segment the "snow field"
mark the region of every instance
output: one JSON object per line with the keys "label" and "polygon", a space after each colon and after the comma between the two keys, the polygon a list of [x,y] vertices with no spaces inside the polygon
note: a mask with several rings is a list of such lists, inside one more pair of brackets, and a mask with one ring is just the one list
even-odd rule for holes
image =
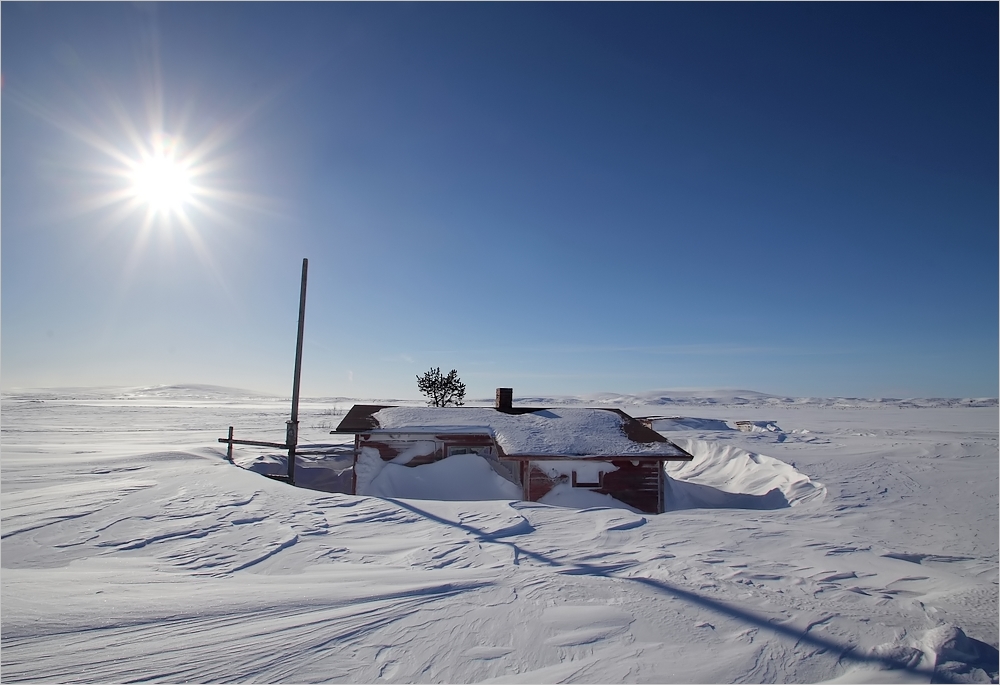
{"label": "snow field", "polygon": [[[665,434],[697,455],[675,482],[723,494],[766,498],[775,488],[786,504],[779,507],[710,508],[704,500],[656,517],[604,506],[579,509],[511,501],[441,501],[338,495],[290,487],[227,464],[216,440],[229,424],[248,437],[280,440],[286,405],[258,400],[143,398],[144,405],[92,397],[31,402],[5,396],[2,417],[2,677],[4,681],[120,682],[124,680],[314,682],[820,682],[983,682],[996,677],[997,613],[997,429],[995,409],[865,409],[707,407],[698,410],[704,421],[769,420],[786,430],[755,433],[684,426]],[[328,407],[304,404],[303,437],[316,443],[331,440],[319,417]],[[246,449],[236,459],[247,464],[260,458]],[[739,459],[752,471],[726,468]]]}

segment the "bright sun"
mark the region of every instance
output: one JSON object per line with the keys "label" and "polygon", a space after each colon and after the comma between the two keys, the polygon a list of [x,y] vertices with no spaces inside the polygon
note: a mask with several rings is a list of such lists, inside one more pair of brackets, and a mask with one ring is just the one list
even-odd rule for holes
{"label": "bright sun", "polygon": [[[75,94],[88,113],[86,121],[77,119],[72,108],[50,108],[25,100],[22,104],[75,140],[77,144],[63,148],[70,154],[61,163],[63,167],[81,172],[67,177],[74,185],[76,200],[65,209],[74,215],[92,215],[97,236],[114,235],[132,243],[124,268],[129,275],[152,245],[173,248],[175,241],[188,244],[199,258],[214,274],[216,270],[205,233],[222,226],[236,227],[236,216],[267,209],[267,200],[243,189],[243,182],[234,166],[241,148],[235,143],[251,120],[256,105],[248,112],[235,112],[232,119],[219,114],[203,122],[193,102],[176,102],[177,120],[166,116],[167,93],[162,91],[159,56],[151,45],[150,72],[141,74],[145,87],[140,98],[122,98],[105,89],[94,90],[87,81],[85,91]],[[185,130],[185,124],[193,124],[193,130]],[[219,123],[206,127],[213,119]]]}
{"label": "bright sun", "polygon": [[153,211],[169,213],[181,211],[186,203],[191,199],[193,187],[191,177],[186,167],[171,156],[160,151],[146,158],[135,167],[132,174],[132,190],[136,198],[145,204]]}

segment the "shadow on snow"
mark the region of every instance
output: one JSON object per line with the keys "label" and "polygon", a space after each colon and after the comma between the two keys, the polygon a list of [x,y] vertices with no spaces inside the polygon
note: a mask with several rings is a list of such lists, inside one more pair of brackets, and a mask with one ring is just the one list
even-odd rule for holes
{"label": "shadow on snow", "polygon": [[[521,556],[554,568],[559,574],[612,578],[641,585],[654,591],[672,596],[721,615],[726,616],[798,643],[804,643],[838,656],[838,660],[877,667],[881,670],[903,670],[926,678],[937,683],[966,682],[961,674],[939,669],[912,666],[910,658],[899,658],[892,655],[864,654],[856,651],[854,646],[811,634],[806,630],[784,625],[748,610],[682,588],[664,581],[647,578],[624,577],[613,574],[622,569],[622,565],[599,566],[582,563],[563,563],[543,554],[529,551],[512,542],[500,538],[521,534],[521,527],[513,527],[513,532],[486,533],[472,526],[445,519],[415,506],[409,502],[393,499],[386,499],[399,507],[438,523],[463,530],[481,541],[511,546],[515,566]],[[981,668],[992,675],[997,673],[998,651],[988,644],[969,638],[970,642],[977,652],[974,663],[970,662],[963,671],[972,668]],[[515,503],[510,505],[516,509],[527,507]],[[770,497],[770,493],[759,497]]]}

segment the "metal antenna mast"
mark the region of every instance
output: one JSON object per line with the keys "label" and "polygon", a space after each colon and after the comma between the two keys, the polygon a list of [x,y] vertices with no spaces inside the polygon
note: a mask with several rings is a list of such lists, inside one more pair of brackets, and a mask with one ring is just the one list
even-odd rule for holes
{"label": "metal antenna mast", "polygon": [[279,480],[287,480],[291,485],[295,485],[295,461],[298,437],[298,412],[303,344],[307,281],[308,259],[303,258],[302,269],[297,336],[290,420],[286,422],[286,443],[280,444],[266,441],[234,439],[234,427],[230,425],[227,438],[219,438],[218,442],[228,444],[226,459],[231,463],[233,462],[233,445],[246,445],[287,449],[288,457],[287,476],[281,476],[274,474],[264,474]]}
{"label": "metal antenna mast", "polygon": [[308,259],[304,257],[302,268],[299,309],[294,374],[292,394],[291,415],[290,419],[287,423],[286,436],[286,442],[288,449],[288,466],[287,471],[290,484],[294,485],[295,457],[297,445],[298,429],[298,412],[304,329],[307,282]]}

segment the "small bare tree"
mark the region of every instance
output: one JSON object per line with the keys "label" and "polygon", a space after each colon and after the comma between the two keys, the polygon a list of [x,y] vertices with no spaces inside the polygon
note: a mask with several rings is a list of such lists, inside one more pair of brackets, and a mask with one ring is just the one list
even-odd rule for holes
{"label": "small bare tree", "polygon": [[457,374],[457,370],[453,369],[446,375],[442,375],[440,367],[436,367],[421,375],[416,375],[418,388],[428,399],[428,406],[445,407],[450,405],[463,406],[466,387]]}

